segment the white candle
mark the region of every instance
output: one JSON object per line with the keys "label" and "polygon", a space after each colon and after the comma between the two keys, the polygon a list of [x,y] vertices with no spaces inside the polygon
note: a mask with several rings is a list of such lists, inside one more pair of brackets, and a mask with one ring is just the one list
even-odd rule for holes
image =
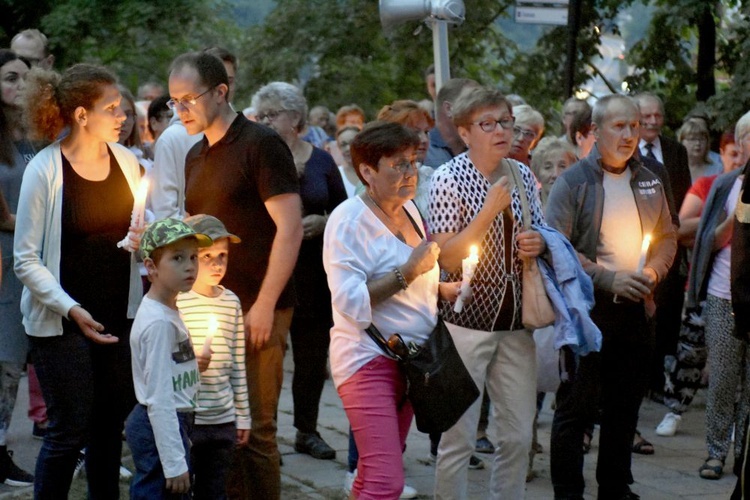
{"label": "white candle", "polygon": [[133,211],[131,217],[131,226],[137,228],[142,228],[145,224],[145,211],[146,199],[149,187],[149,182],[147,178],[143,178],[140,183],[135,195]]}
{"label": "white candle", "polygon": [[462,311],[464,303],[464,297],[466,297],[470,291],[470,284],[477,266],[478,264],[478,248],[475,244],[470,247],[470,255],[462,260],[462,281],[459,295],[454,306],[454,312],[459,313]]}
{"label": "white candle", "polygon": [[[139,184],[138,188],[135,193],[133,210],[131,216],[130,226],[137,229],[145,228],[145,208],[149,185],[148,179],[143,178]],[[129,251],[133,251],[131,244],[131,235],[133,234],[130,230],[124,239],[117,243],[117,248],[123,248]]]}
{"label": "white candle", "polygon": [[642,272],[644,268],[646,261],[647,255],[651,240],[651,235],[647,233],[644,237],[642,244],[638,265],[637,272]]}
{"label": "white candle", "polygon": [[218,330],[218,322],[215,315],[211,314],[208,318],[207,323],[207,331],[204,343],[202,349],[202,356],[207,358],[211,356],[211,345],[213,337],[215,336]]}

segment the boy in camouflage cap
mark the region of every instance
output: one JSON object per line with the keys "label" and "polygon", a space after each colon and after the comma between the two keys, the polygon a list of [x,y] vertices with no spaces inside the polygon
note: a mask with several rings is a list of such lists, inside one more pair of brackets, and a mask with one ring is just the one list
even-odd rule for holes
{"label": "boy in camouflage cap", "polygon": [[197,258],[199,247],[211,246],[212,240],[206,235],[197,233],[185,223],[176,219],[162,219],[151,224],[143,234],[139,251],[144,261],[152,286],[140,305],[133,324],[130,341],[133,378],[137,402],[126,423],[126,436],[136,467],[136,472],[131,483],[131,498],[166,498],[167,494],[184,494],[190,490],[189,453],[188,431],[190,427],[200,380],[199,372],[190,338],[176,305],[177,293],[191,289],[196,279],[198,268]]}

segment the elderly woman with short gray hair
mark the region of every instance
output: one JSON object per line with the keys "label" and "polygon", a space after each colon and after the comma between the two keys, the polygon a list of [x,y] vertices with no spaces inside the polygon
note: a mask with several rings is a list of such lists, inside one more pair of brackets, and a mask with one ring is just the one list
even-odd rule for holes
{"label": "elderly woman with short gray hair", "polygon": [[334,459],[336,453],[321,437],[317,430],[318,410],[323,387],[327,374],[329,331],[332,325],[331,298],[323,265],[323,234],[329,215],[337,205],[348,198],[337,165],[328,153],[300,139],[299,134],[304,128],[308,112],[306,100],[299,88],[285,82],[272,82],[262,87],[252,98],[252,106],[255,110],[258,121],[270,127],[279,134],[291,150],[299,178],[303,210],[303,223],[304,237],[293,276],[298,299],[290,329],[295,368],[292,385],[294,409],[294,424],[297,429],[295,449],[319,459]]}
{"label": "elderly woman with short gray hair", "polygon": [[530,151],[535,147],[543,135],[545,127],[545,122],[543,116],[539,112],[529,105],[524,104],[512,107],[512,113],[515,119],[513,130],[513,139],[508,157],[529,166],[531,161]]}

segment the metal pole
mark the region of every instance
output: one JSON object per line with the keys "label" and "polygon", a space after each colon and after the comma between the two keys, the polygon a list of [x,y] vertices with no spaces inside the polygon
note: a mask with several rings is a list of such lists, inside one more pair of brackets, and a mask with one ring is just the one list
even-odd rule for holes
{"label": "metal pole", "polygon": [[575,70],[577,51],[577,36],[580,26],[580,0],[570,0],[568,7],[568,29],[567,52],[566,81],[566,97],[570,97],[574,94],[575,76]]}
{"label": "metal pole", "polygon": [[450,79],[450,64],[449,60],[447,22],[442,20],[432,19],[433,35],[433,45],[436,91],[438,92],[446,81]]}

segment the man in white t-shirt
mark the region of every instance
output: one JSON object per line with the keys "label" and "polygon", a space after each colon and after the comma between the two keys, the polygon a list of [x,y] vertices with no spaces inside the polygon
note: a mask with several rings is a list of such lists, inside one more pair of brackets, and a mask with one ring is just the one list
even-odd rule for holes
{"label": "man in white t-shirt", "polygon": [[[601,436],[597,469],[598,497],[617,500],[640,498],[629,489],[631,452],[639,406],[646,387],[647,369],[653,346],[653,337],[646,323],[646,304],[656,284],[666,276],[676,251],[676,238],[663,185],[658,176],[642,166],[636,153],[639,137],[639,112],[635,103],[627,96],[611,95],[598,100],[592,114],[592,131],[597,139],[596,146],[588,156],[567,169],[552,187],[547,204],[547,222],[566,236],[578,252],[584,268],[594,282],[596,304],[590,315],[603,334],[602,351],[576,359],[566,347],[561,354],[569,379],[561,384],[557,394],[557,406],[553,422],[551,446],[551,473],[556,499],[582,499],[584,490],[582,441],[585,426],[594,421],[601,406]],[[641,243],[650,236],[650,245]]]}

